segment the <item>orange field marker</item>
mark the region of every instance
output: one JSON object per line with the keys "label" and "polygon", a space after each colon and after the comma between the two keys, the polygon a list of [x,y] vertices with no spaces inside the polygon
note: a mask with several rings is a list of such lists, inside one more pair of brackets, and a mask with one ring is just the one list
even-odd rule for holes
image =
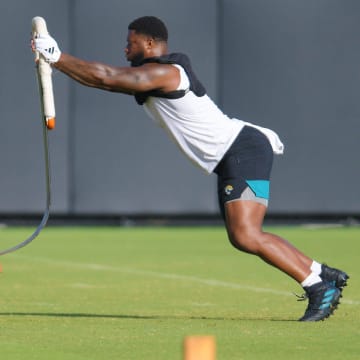
{"label": "orange field marker", "polygon": [[212,336],[187,336],[184,340],[184,360],[216,360],[216,349],[215,338]]}

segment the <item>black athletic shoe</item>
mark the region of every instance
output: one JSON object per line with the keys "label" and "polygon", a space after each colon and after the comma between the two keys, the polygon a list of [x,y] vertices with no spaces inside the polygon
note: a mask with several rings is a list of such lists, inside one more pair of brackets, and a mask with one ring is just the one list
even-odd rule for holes
{"label": "black athletic shoe", "polygon": [[329,267],[325,264],[322,264],[321,270],[322,268],[321,274],[319,275],[321,279],[330,283],[337,287],[337,288],[341,290],[346,286],[347,286],[347,281],[349,278],[348,274],[338,269]]}
{"label": "black athletic shoe", "polygon": [[324,320],[331,315],[338,306],[341,295],[341,291],[337,287],[330,283],[323,281],[323,282],[315,284],[309,287],[305,288],[306,293],[304,298],[304,300],[306,296],[309,300],[309,303],[304,315],[298,321],[305,321],[312,322],[317,321]]}

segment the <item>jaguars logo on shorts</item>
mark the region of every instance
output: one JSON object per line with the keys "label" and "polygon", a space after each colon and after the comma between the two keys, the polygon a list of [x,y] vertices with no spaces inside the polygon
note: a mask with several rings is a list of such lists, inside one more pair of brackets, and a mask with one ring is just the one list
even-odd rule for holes
{"label": "jaguars logo on shorts", "polygon": [[232,185],[227,185],[224,189],[224,191],[226,195],[230,195],[234,189]]}

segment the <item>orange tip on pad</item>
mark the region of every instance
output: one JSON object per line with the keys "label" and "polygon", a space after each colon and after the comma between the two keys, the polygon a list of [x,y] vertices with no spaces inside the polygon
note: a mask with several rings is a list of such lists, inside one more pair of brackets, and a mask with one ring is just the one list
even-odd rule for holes
{"label": "orange tip on pad", "polygon": [[51,130],[55,128],[55,119],[54,117],[52,118],[47,118],[46,121],[46,125],[49,130]]}

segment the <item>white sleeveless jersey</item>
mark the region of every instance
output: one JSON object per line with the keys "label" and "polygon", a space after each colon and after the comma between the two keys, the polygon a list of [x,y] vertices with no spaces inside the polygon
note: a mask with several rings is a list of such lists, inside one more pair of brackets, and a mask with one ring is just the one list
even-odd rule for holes
{"label": "white sleeveless jersey", "polygon": [[[148,97],[143,106],[151,118],[168,133],[170,137],[179,147],[184,154],[194,163],[208,173],[213,171],[242,129],[246,125],[256,127],[268,137],[275,153],[283,153],[283,146],[277,135],[271,130],[256,126],[238,119],[231,119],[223,113],[207,95],[198,98],[192,91],[188,91],[183,98],[175,99],[170,99],[158,97]],[[180,70],[181,80],[177,90],[189,89],[190,83],[184,69],[180,65],[174,64]]]}

